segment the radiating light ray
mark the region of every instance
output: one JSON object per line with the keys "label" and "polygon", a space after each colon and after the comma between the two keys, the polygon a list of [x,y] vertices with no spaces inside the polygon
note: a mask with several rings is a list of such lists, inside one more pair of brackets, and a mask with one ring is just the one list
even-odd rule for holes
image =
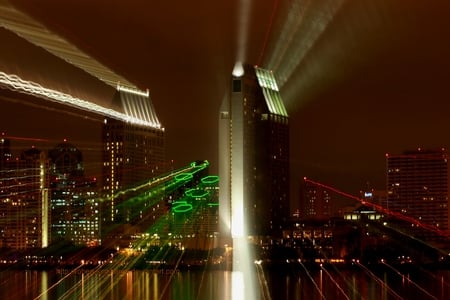
{"label": "radiating light ray", "polygon": [[[163,299],[166,292],[172,281],[173,277],[175,273],[176,272],[172,272],[170,275],[170,277],[166,284],[162,290],[161,294],[159,299]],[[183,256],[183,252],[179,257],[175,266],[175,269],[178,269],[180,263]],[[184,250],[183,251],[184,253]]]}
{"label": "radiating light ray", "polygon": [[26,141],[37,142],[48,142],[51,140],[40,138],[26,137],[14,136],[6,135],[2,135],[2,138],[12,140]]}
{"label": "radiating light ray", "polygon": [[355,264],[365,271],[368,275],[378,283],[379,283],[381,287],[385,288],[388,292],[389,293],[397,299],[405,299],[398,294],[388,285],[384,282],[377,276],[367,268],[359,262],[360,261],[354,260]]}
{"label": "radiating light ray", "polygon": [[28,101],[24,102],[22,99],[18,99],[10,97],[6,97],[2,96],[1,100],[7,101],[12,103],[16,103],[18,104],[49,111],[56,113],[60,113],[68,115],[74,117],[99,123],[103,123],[104,120],[101,118],[97,118],[83,114],[80,112],[70,111],[66,109],[61,109],[56,107],[46,106]]}
{"label": "radiating light ray", "polygon": [[268,68],[274,70],[279,80],[280,86],[284,85],[312,48],[330,23],[342,5],[346,0],[309,1],[305,4],[302,0],[298,0],[293,3],[292,7],[288,7],[287,18],[282,28],[280,38],[276,40],[276,46],[268,60],[267,64]]}
{"label": "radiating light ray", "polygon": [[0,1],[0,26],[15,33],[30,42],[42,48],[72,65],[81,69],[109,85],[114,86],[119,82],[131,88],[136,88],[128,81],[100,63],[60,36],[53,33],[40,23],[26,14],[18,10],[7,1]]}
{"label": "radiating light ray", "polygon": [[289,8],[286,19],[279,33],[280,35],[274,44],[275,44],[270,56],[267,60],[266,64],[270,70],[278,70],[282,61],[286,54],[286,51],[291,47],[293,40],[297,37],[297,33],[300,29],[302,24],[304,21],[304,16],[312,0],[300,1],[302,0],[294,0]]}
{"label": "radiating light ray", "polygon": [[259,57],[257,61],[257,65],[260,65],[262,62],[263,57],[265,53],[266,48],[269,40],[270,34],[272,31],[273,24],[274,22],[274,18],[278,10],[279,2],[279,0],[275,0],[274,3],[274,7],[273,5],[272,11],[269,22],[268,28],[267,28],[263,43],[262,49],[261,49]]}
{"label": "radiating light ray", "polygon": [[24,80],[14,74],[10,75],[0,71],[0,87],[2,87],[10,90],[36,96],[57,103],[71,106],[83,110],[100,114],[111,118],[138,125],[145,126],[157,129],[162,129],[161,124],[150,122],[127,115],[108,108],[103,107],[94,103],[74,97],[70,95],[58,91],[43,87],[37,83]]}
{"label": "radiating light ray", "polygon": [[432,273],[430,271],[423,268],[421,268],[421,272],[425,273],[426,274],[432,278],[432,279],[437,281],[441,281],[443,287],[444,285],[448,288],[450,288],[450,283],[446,280],[445,280],[443,275],[439,276]]}
{"label": "radiating light ray", "polygon": [[429,296],[429,297],[437,300],[437,297],[436,297],[432,295],[427,291],[415,282],[408,277],[403,274],[395,268],[383,260],[380,262],[386,266],[396,273],[398,275],[403,278],[406,278],[406,280],[417,288],[421,291],[426,295]]}
{"label": "radiating light ray", "polygon": [[81,264],[63,277],[59,280],[56,282],[46,290],[44,291],[36,297],[35,296],[34,300],[37,300],[47,295],[49,291],[56,287],[67,278],[72,275],[76,273],[77,271],[83,267],[83,265]]}
{"label": "radiating light ray", "polygon": [[320,266],[321,269],[329,278],[342,294],[346,299],[350,300],[349,296],[347,295],[339,284],[327,270],[321,265]]}
{"label": "radiating light ray", "polygon": [[260,289],[256,285],[257,281],[254,272],[254,257],[246,237],[240,237],[238,238],[233,238],[233,258],[232,281],[232,300],[253,300],[259,299]]}
{"label": "radiating light ray", "polygon": [[323,293],[323,292],[319,286],[317,284],[310,273],[305,266],[301,261],[300,258],[298,261],[299,263],[302,267],[306,273],[306,274],[318,292],[321,298],[322,299],[326,299],[324,294]]}
{"label": "radiating light ray", "polygon": [[257,273],[259,282],[259,286],[260,286],[262,290],[261,294],[261,298],[271,300],[272,298],[270,294],[270,292],[267,280],[265,276],[264,270],[260,263],[259,262],[255,262],[255,265],[257,269]]}
{"label": "radiating light ray", "polygon": [[[75,295],[76,296],[81,296],[81,300],[85,296],[81,293],[81,289],[79,288],[81,284],[81,282],[80,281],[75,284],[74,284],[68,289],[64,292],[64,294],[58,297],[59,300],[68,299],[73,299]],[[89,272],[85,272],[86,276],[85,280],[89,279],[97,274],[98,272],[102,267],[101,265],[97,265],[93,270],[89,270]]]}
{"label": "radiating light ray", "polygon": [[236,58],[236,62],[242,63],[246,61],[246,55],[248,38],[250,23],[250,14],[251,0],[239,0],[237,18],[237,27],[236,25],[237,30],[236,34],[237,40]]}
{"label": "radiating light ray", "polygon": [[[198,297],[200,297],[200,293],[203,286],[205,275],[207,271],[207,264],[205,264],[204,268],[203,268],[201,277],[200,282],[198,286],[197,292],[197,296],[196,299],[202,299]],[[211,251],[210,247],[208,250],[208,255],[207,253],[206,257],[210,257]],[[173,275],[172,273],[171,275]]]}
{"label": "radiating light ray", "polygon": [[[63,298],[69,299],[78,298],[106,298],[111,291],[110,289],[104,289],[98,290],[103,286],[109,284],[110,288],[117,286],[124,276],[135,267],[139,260],[143,258],[144,251],[139,251],[133,255],[125,255],[120,253],[111,259],[111,263],[102,264],[91,270],[82,270],[82,275],[88,279],[94,276],[100,276],[96,286],[84,286],[81,280],[64,293]],[[192,175],[203,170],[210,164],[205,160],[203,163],[194,163],[184,168],[165,174],[122,192],[126,196],[130,195],[134,197],[137,194],[142,197],[146,197],[147,200],[153,197],[159,198],[162,194],[153,193],[150,195],[145,195],[149,184],[152,188],[162,190],[169,184],[170,189],[180,187],[177,183],[191,181],[195,178]],[[147,235],[143,234],[143,238],[133,243],[133,247],[143,248],[147,245],[155,244],[160,242],[158,238],[153,235]],[[164,248],[171,245],[168,238],[160,247],[158,252],[155,257],[165,261],[170,251],[170,247]],[[216,185],[220,182],[217,176],[207,176],[199,179],[199,185],[207,186]],[[161,216],[156,222],[148,231],[156,230],[158,232],[163,228],[167,226],[168,219]],[[207,198],[211,195],[191,188],[184,193],[190,195],[194,198],[196,197]],[[57,285],[62,284],[65,279],[84,266],[82,263],[74,270],[62,278],[53,286],[46,290],[46,294]],[[184,248],[176,258],[175,270],[179,267],[184,252]],[[195,222],[195,216],[198,215],[195,209],[201,209],[197,204],[192,212],[189,222]],[[166,292],[175,273],[173,272],[165,288]],[[74,257],[74,261],[83,259],[82,252],[78,256]],[[111,271],[111,277],[101,276],[106,271]],[[176,236],[182,232],[172,231]],[[159,297],[165,297],[164,293]],[[118,273],[113,270],[120,270]],[[194,201],[200,203],[198,199]],[[179,230],[185,230],[180,227]],[[185,176],[189,172],[189,176]]]}
{"label": "radiating light ray", "polygon": [[[334,270],[342,279],[347,285],[348,287],[352,288],[352,284],[342,273],[334,264],[331,264]],[[322,256],[327,259],[329,258],[326,253],[321,249],[323,248],[319,248],[319,251]],[[337,282],[333,282],[344,295],[346,297],[348,297]],[[330,273],[324,268],[323,268],[322,264],[318,265],[326,272],[328,276],[332,277]],[[353,287],[353,291],[357,293],[361,299],[363,299],[362,295],[356,290]],[[306,239],[309,240],[313,245],[313,240],[309,237]],[[333,281],[335,279],[331,278],[329,278]]]}

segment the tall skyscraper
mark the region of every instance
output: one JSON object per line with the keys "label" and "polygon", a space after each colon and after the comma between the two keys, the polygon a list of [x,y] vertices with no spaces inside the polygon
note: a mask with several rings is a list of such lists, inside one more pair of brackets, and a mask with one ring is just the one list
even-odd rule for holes
{"label": "tall skyscraper", "polygon": [[230,228],[233,237],[248,235],[257,236],[280,236],[283,224],[289,216],[289,130],[288,115],[279,93],[278,87],[272,72],[255,66],[244,65],[242,74],[235,73],[232,79],[230,96],[224,100],[221,107],[219,119],[219,140],[220,206],[221,226]]}
{"label": "tall skyscraper", "polygon": [[115,109],[129,116],[130,120],[126,122],[110,118],[105,119],[103,129],[103,163],[102,184],[107,206],[103,210],[102,219],[108,222],[130,222],[130,211],[118,210],[118,204],[123,201],[117,193],[127,188],[134,186],[160,174],[165,171],[165,148],[164,131],[159,122],[148,93],[118,86],[114,101]]}
{"label": "tall skyscraper", "polygon": [[45,153],[35,148],[32,148],[22,152],[21,156],[16,159],[7,161],[1,170],[0,175],[0,243],[1,247],[16,249],[39,248],[47,247],[50,239],[50,222],[48,188],[48,162]]}
{"label": "tall skyscraper", "polygon": [[[423,150],[419,149],[415,151],[407,151],[400,155],[386,155],[387,165],[387,197],[386,208],[390,210],[413,218],[421,223],[434,226],[443,231],[448,231],[449,227],[448,186],[448,169],[447,154],[445,149],[437,150]],[[410,225],[417,227],[411,231],[422,238],[429,239],[433,239],[437,238],[436,232],[419,227],[414,224]]]}
{"label": "tall skyscraper", "polygon": [[83,160],[81,151],[71,144],[66,141],[49,150],[50,169],[51,181],[50,179],[51,191],[51,215],[52,241],[56,241],[61,239],[71,241],[75,244],[80,245],[98,245],[101,243],[100,230],[100,198],[97,190],[96,179],[93,178],[89,179],[84,176]]}

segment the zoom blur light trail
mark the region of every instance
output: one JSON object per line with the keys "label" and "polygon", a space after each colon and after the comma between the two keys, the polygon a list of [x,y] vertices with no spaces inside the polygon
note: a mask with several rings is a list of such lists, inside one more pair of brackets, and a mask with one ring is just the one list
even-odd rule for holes
{"label": "zoom blur light trail", "polygon": [[345,298],[345,299],[350,300],[350,298],[345,292],[341,286],[339,284],[327,270],[320,264],[321,271],[322,271],[328,276],[331,281],[341,293]]}
{"label": "zoom blur light trail", "polygon": [[77,108],[86,111],[100,114],[101,115],[129,123],[158,129],[162,129],[161,124],[150,122],[130,116],[108,108],[99,105],[52,89],[46,88],[35,82],[24,80],[18,76],[13,74],[7,74],[4,72],[0,71],[0,87],[14,91],[38,97],[43,99]]}
{"label": "zoom blur light trail", "polygon": [[384,289],[396,299],[403,299],[401,300],[405,299],[402,297],[397,293],[384,281],[377,276],[371,271],[366,267],[359,262],[358,260],[354,260],[354,263],[358,266],[368,275]]}
{"label": "zoom blur light trail", "polygon": [[274,40],[274,45],[267,60],[267,68],[274,70],[279,79],[280,86],[284,85],[319,39],[343,4],[346,0],[336,0],[316,1],[310,0],[306,1],[300,0],[294,0],[292,5],[286,8],[286,20],[279,30],[280,34],[278,38]]}
{"label": "zoom blur light trail", "polygon": [[135,86],[123,77],[117,74],[99,62],[89,55],[85,53],[64,38],[52,32],[44,25],[27,14],[15,8],[14,5],[7,0],[0,0],[0,26],[16,34],[22,38],[35,45],[42,48],[57,57],[76,67],[81,69],[109,85],[114,86],[119,82],[124,86],[135,89]]}
{"label": "zoom blur light trail", "polygon": [[[131,245],[129,250],[135,249],[132,255],[121,254],[117,255],[111,263],[102,266],[91,271],[87,276],[101,276],[105,270],[111,271],[110,278],[102,275],[98,287],[105,286],[110,282],[112,286],[116,286],[123,277],[130,275],[127,271],[132,270],[135,265],[146,256],[145,249],[150,245],[162,242],[158,251],[149,259],[162,262],[170,255],[172,239],[184,235],[182,228],[177,228],[169,234],[166,239],[160,239],[158,233],[163,232],[163,229],[168,227],[169,222],[172,222],[167,218],[161,217],[145,232]],[[211,199],[211,194],[201,190],[201,186],[206,187],[213,185],[217,185],[219,178],[216,176],[207,176],[200,179],[199,187],[186,190],[184,194],[193,198],[205,198],[206,201],[193,200],[193,203],[196,203],[190,211],[184,212],[173,209],[168,213],[172,215],[189,215],[186,219],[189,223],[196,222],[197,210]],[[193,178],[193,174],[202,170],[208,166],[209,162],[205,161],[201,164],[193,163],[188,167],[171,173],[173,175],[163,175],[159,178],[154,180],[157,184],[154,189],[164,190],[169,185],[172,191],[180,182],[185,183],[190,182]],[[89,290],[81,288],[82,282],[77,282],[76,288],[72,288],[65,295],[66,298],[89,298],[99,294],[105,298],[110,290],[92,288]],[[176,261],[174,267],[175,271],[178,267],[184,254],[184,247],[181,247]],[[171,282],[173,276],[176,272],[172,272],[170,277],[159,296],[163,298]],[[124,193],[126,196],[132,189]],[[140,185],[141,189],[146,185]],[[138,197],[144,197],[140,193]],[[152,197],[158,197],[154,193]],[[121,270],[121,272],[115,272],[115,270]],[[189,169],[191,173],[187,173]],[[166,179],[170,176],[170,180]]]}
{"label": "zoom blur light trail", "polygon": [[433,299],[437,300],[437,297],[436,297],[431,294],[426,290],[414,281],[409,278],[409,275],[405,275],[401,273],[401,272],[389,264],[382,260],[382,264],[383,264],[389,268],[402,278],[404,280],[406,279],[408,283],[412,284],[413,285],[422,292],[426,295]]}
{"label": "zoom blur light trail", "polygon": [[[251,0],[239,0],[237,23],[237,30],[236,35],[237,39],[236,44],[237,44],[236,55],[236,65],[240,67],[237,68],[242,68],[242,64],[246,61],[246,55],[248,38],[250,18],[250,12]],[[237,72],[236,76],[239,76]],[[240,69],[238,72],[241,72]],[[235,65],[235,71],[236,67]]]}

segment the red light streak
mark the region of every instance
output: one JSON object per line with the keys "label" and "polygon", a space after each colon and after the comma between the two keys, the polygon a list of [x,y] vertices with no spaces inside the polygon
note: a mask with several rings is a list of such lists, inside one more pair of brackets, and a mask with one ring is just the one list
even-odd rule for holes
{"label": "red light streak", "polygon": [[16,140],[26,141],[43,142],[48,142],[51,141],[47,139],[33,138],[29,137],[25,137],[9,136],[5,135],[4,137],[5,139]]}
{"label": "red light streak", "polygon": [[262,48],[259,56],[257,65],[259,65],[262,63],[262,59],[268,42],[271,30],[273,25],[274,17],[278,9],[279,0],[276,0],[274,3],[271,16],[270,19],[268,28],[266,32]]}

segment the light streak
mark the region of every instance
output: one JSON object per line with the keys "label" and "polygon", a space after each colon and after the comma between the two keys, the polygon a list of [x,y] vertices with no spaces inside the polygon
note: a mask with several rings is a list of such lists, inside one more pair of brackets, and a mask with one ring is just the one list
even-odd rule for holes
{"label": "light streak", "polygon": [[35,296],[34,300],[37,300],[47,295],[49,291],[57,286],[67,278],[73,274],[75,274],[78,270],[79,269],[83,267],[83,264],[80,264],[78,267],[74,268],[74,269],[59,280],[56,282],[46,290],[45,290],[40,294],[36,297]]}
{"label": "light streak", "polygon": [[57,103],[71,106],[85,111],[97,113],[111,118],[138,125],[158,129],[162,129],[161,124],[147,121],[121,113],[111,109],[103,107],[94,103],[74,97],[70,95],[58,91],[43,87],[37,83],[24,80],[18,76],[13,74],[7,74],[4,72],[0,71],[0,87],[38,97]]}
{"label": "light streak", "polygon": [[389,264],[388,264],[383,260],[380,262],[392,270],[398,275],[403,278],[406,278],[407,281],[412,284],[421,291],[428,296],[432,298],[437,300],[437,297],[436,297],[432,295],[427,291],[415,282],[409,278],[410,277],[404,275],[399,271]]}
{"label": "light streak", "polygon": [[[72,285],[69,289],[67,289],[63,295],[59,296],[59,300],[74,298],[73,296],[75,296],[73,294],[82,291],[78,288],[81,284],[81,282],[77,282],[77,283]],[[99,265],[94,268],[94,269],[87,272],[87,274],[86,278],[83,279],[86,280],[87,280],[91,278],[97,274],[97,271],[101,269],[103,265]],[[83,296],[84,296],[83,292],[82,295]],[[70,274],[71,273],[67,274],[70,275]],[[93,288],[95,287],[90,287]]]}
{"label": "light streak", "polygon": [[11,136],[5,135],[3,136],[5,139],[14,140],[26,141],[39,142],[48,142],[51,140],[38,138],[25,137]]}
{"label": "light streak", "polygon": [[329,272],[321,265],[320,266],[321,270],[325,272],[325,273],[329,278],[342,294],[346,299],[350,300],[349,296],[346,294],[342,288]]}
{"label": "light streak", "polygon": [[63,38],[51,32],[43,25],[24,13],[18,10],[13,6],[8,3],[10,1],[2,1],[0,8],[0,26],[15,33],[19,36],[34,44],[44,49],[57,57],[62,59],[68,63],[81,69],[109,85],[114,87],[118,81],[125,85],[134,88],[134,85],[129,82],[123,77],[118,75],[91,57]]}
{"label": "light streak", "polygon": [[[330,279],[343,294],[348,300],[348,296],[347,295],[340,286],[334,279],[328,271],[320,264],[319,266],[320,266],[330,278]],[[352,284],[351,283],[338,269],[333,263],[332,265],[334,270],[343,280],[347,285],[348,287],[352,288]],[[327,259],[328,259],[327,254],[321,249],[323,248],[319,248],[319,252]],[[307,238],[313,245],[314,241],[311,238],[307,237]],[[353,286],[353,292],[359,294],[359,293]]]}
{"label": "light streak", "polygon": [[256,286],[257,280],[254,270],[255,267],[253,254],[249,246],[249,242],[246,237],[241,237],[237,238],[233,238],[233,255],[232,284],[231,288],[232,300],[239,300],[248,299],[252,300],[256,299],[260,299],[260,290]]}
{"label": "light streak", "polygon": [[257,269],[257,273],[261,289],[262,289],[262,292],[261,299],[266,299],[271,300],[270,290],[269,289],[267,280],[264,273],[264,270],[260,263],[256,262],[255,261],[255,265]]}
{"label": "light streak", "polygon": [[237,37],[237,46],[236,61],[240,64],[246,61],[246,55],[248,36],[249,30],[250,16],[250,12],[251,0],[239,0],[239,8],[237,22],[238,20],[237,29],[238,31],[236,35]]}
{"label": "light streak", "polygon": [[391,287],[384,282],[377,276],[367,268],[358,261],[356,260],[353,262],[362,269],[373,279],[378,283],[381,285],[379,286],[386,288],[387,291],[397,299],[403,299],[403,297],[402,297],[395,292]]}
{"label": "light streak", "polygon": [[298,261],[299,263],[302,267],[305,270],[306,274],[311,281],[311,282],[314,286],[320,295],[321,297],[321,299],[326,299],[321,289],[317,284],[313,278],[310,273],[301,261],[300,258]]}
{"label": "light streak", "polygon": [[318,1],[308,1],[305,5],[303,0],[295,0],[292,7],[288,7],[287,17],[281,32],[281,36],[276,42],[276,46],[267,64],[268,68],[276,71],[280,80],[280,85],[283,86],[290,78],[292,74],[300,64],[318,40],[340,8],[345,0],[329,0],[317,2]]}
{"label": "light streak", "polygon": [[266,32],[263,44],[262,49],[260,52],[260,53],[257,64],[259,65],[262,63],[262,59],[264,55],[268,42],[273,24],[274,18],[278,10],[279,0],[275,0],[274,5],[272,9],[272,13],[270,17],[269,25]]}

